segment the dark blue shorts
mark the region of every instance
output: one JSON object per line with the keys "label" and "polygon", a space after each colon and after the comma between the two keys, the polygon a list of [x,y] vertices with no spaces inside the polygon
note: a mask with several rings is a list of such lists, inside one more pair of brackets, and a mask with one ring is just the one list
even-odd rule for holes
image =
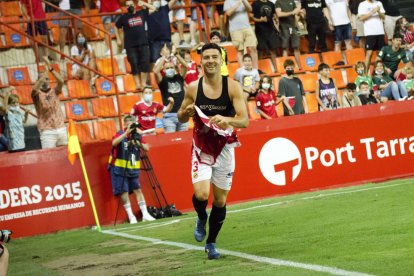
{"label": "dark blue shorts", "polygon": [[138,176],[130,177],[119,174],[116,173],[113,167],[109,167],[111,168],[109,169],[111,178],[113,194],[116,196],[121,194],[125,192],[132,193],[134,189],[138,189],[140,188],[139,175],[139,170],[138,172]]}
{"label": "dark blue shorts", "polygon": [[148,45],[141,45],[143,46],[139,46],[126,49],[127,57],[128,62],[130,63],[131,69],[132,74],[137,74],[142,72],[147,73],[151,72],[150,71],[150,50]]}
{"label": "dark blue shorts", "polygon": [[352,39],[352,28],[350,23],[348,24],[336,26],[334,28],[334,33],[333,31],[334,37],[334,41],[337,43],[339,43],[343,41]]}

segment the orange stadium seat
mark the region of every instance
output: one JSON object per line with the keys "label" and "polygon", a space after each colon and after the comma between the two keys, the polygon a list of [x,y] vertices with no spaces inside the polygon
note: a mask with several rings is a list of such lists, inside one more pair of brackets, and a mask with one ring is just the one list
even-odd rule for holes
{"label": "orange stadium seat", "polygon": [[302,70],[307,71],[317,71],[318,69],[319,64],[321,63],[319,55],[315,53],[311,53],[313,54],[309,54],[301,55],[300,57],[300,61]]}
{"label": "orange stadium seat", "polygon": [[10,85],[27,85],[32,84],[32,82],[30,78],[29,72],[27,67],[13,67],[11,68],[6,68],[7,72],[8,80]]}
{"label": "orange stadium seat", "polygon": [[70,98],[89,98],[94,97],[89,82],[86,80],[78,80],[72,79],[74,80],[68,80],[67,83],[68,94]]}
{"label": "orange stadium seat", "polygon": [[150,72],[149,76],[150,80],[150,83],[153,89],[159,89],[158,84],[156,80],[155,73],[151,72]]}
{"label": "orange stadium seat", "polygon": [[318,81],[318,77],[317,73],[309,73],[305,74],[301,74],[297,76],[302,82],[303,86],[305,92],[315,92],[316,88],[316,82]]}
{"label": "orange stadium seat", "polygon": [[352,83],[350,82],[354,83],[358,75],[353,67],[351,68],[346,68],[345,73],[346,71],[347,79],[347,83]]}
{"label": "orange stadium seat", "polygon": [[345,62],[343,63],[347,62],[343,60],[342,53],[340,52],[334,51],[331,51],[327,52],[323,52],[322,55],[322,61],[327,64],[332,68],[337,68],[350,67],[346,65],[334,65],[337,64],[339,62]]}
{"label": "orange stadium seat", "polygon": [[91,133],[90,128],[88,123],[76,123],[75,126],[76,130],[79,140],[80,143],[88,143],[93,142],[93,139]]}
{"label": "orange stadium seat", "polygon": [[65,107],[66,115],[67,119],[80,120],[86,120],[93,119],[94,117],[90,115],[87,104],[86,100],[77,100],[75,101],[69,102],[65,102]]}
{"label": "orange stadium seat", "polygon": [[265,74],[269,76],[274,76],[279,74],[276,74],[273,68],[273,66],[270,59],[259,59],[258,61],[258,65],[259,69],[265,73]]}
{"label": "orange stadium seat", "polygon": [[308,109],[309,113],[313,113],[318,112],[318,102],[316,98],[316,94],[314,93],[305,93],[306,101],[307,101]]}
{"label": "orange stadium seat", "polygon": [[19,1],[6,1],[8,2],[3,1],[1,2],[0,3],[0,7],[1,15],[5,17],[14,16],[22,16],[20,6]]}
{"label": "orange stadium seat", "polygon": [[278,94],[279,82],[281,78],[282,77],[274,77],[273,79],[272,77],[273,89],[276,95]]}
{"label": "orange stadium seat", "polygon": [[199,54],[195,51],[191,51],[190,53],[191,59],[195,62],[197,63],[195,64],[201,64],[201,55]]}
{"label": "orange stadium seat", "polygon": [[360,61],[365,62],[365,51],[361,48],[353,48],[355,49],[345,50],[344,52],[346,60],[348,65],[354,66],[356,63]]}
{"label": "orange stadium seat", "polygon": [[112,138],[116,132],[116,125],[114,119],[109,119],[111,120],[95,121],[92,122],[94,135],[96,140],[112,140]]}
{"label": "orange stadium seat", "polygon": [[[109,58],[97,58],[96,61],[97,71],[98,71],[105,75],[112,75],[112,66],[111,59]],[[117,60],[115,58],[113,59],[114,73],[116,75],[120,75],[121,73],[118,66]]]}
{"label": "orange stadium seat", "polygon": [[129,74],[127,74],[122,76],[124,90],[122,91],[127,92],[134,92],[136,89],[136,83],[133,75]]}
{"label": "orange stadium seat", "polygon": [[141,97],[137,94],[135,94],[131,95],[119,96],[119,107],[122,114],[128,114],[130,113],[132,108],[135,104],[135,103],[139,102],[140,98]]}
{"label": "orange stadium seat", "polygon": [[330,75],[330,77],[334,79],[336,83],[338,89],[341,89],[346,87],[346,84],[343,78],[342,71],[340,70],[331,70]]}
{"label": "orange stadium seat", "polygon": [[94,116],[101,117],[114,117],[118,115],[115,108],[114,102],[112,97],[108,97],[104,98],[96,98],[91,100],[92,105],[92,109]]}
{"label": "orange stadium seat", "polygon": [[277,57],[276,60],[276,72],[280,74],[285,74],[284,63],[286,59],[291,59],[294,63],[295,72],[299,72],[298,66],[296,60],[294,56],[287,56],[285,57]]}
{"label": "orange stadium seat", "polygon": [[229,46],[222,46],[227,52],[227,57],[228,63],[237,62],[238,62],[237,56],[237,52],[236,48],[232,45],[227,45]]}
{"label": "orange stadium seat", "polygon": [[[48,72],[48,76],[50,80],[50,82],[56,82],[56,78],[54,76],[52,72]],[[56,72],[61,73],[60,68],[58,64],[51,64],[51,66]],[[39,65],[39,71],[42,72],[46,70],[44,65]]]}
{"label": "orange stadium seat", "polygon": [[32,104],[33,102],[31,95],[32,90],[33,86],[31,85],[22,85],[20,86],[15,86],[17,95],[19,96],[19,103],[24,105],[28,104]]}
{"label": "orange stadium seat", "polygon": [[257,109],[256,105],[256,101],[254,100],[248,100],[247,103],[249,118],[253,120],[260,120],[261,118],[261,117]]}
{"label": "orange stadium seat", "polygon": [[[10,29],[4,28],[6,46],[11,47],[27,47],[30,45],[27,38],[23,35],[15,31]],[[20,30],[24,33],[26,31],[24,30]]]}
{"label": "orange stadium seat", "polygon": [[240,68],[238,63],[229,63],[227,66],[229,74],[229,77],[232,78],[234,77],[235,73],[236,72],[238,68]]}
{"label": "orange stadium seat", "polygon": [[126,56],[124,58],[125,69],[126,73],[131,73],[132,70],[131,69],[130,62],[129,64],[128,60]]}
{"label": "orange stadium seat", "polygon": [[102,77],[101,78],[97,78],[95,81],[95,87],[98,94],[99,95],[112,95],[116,93],[114,82],[108,80]]}
{"label": "orange stadium seat", "polygon": [[163,104],[161,92],[157,92],[159,91],[153,93],[153,102],[157,102],[161,104]]}

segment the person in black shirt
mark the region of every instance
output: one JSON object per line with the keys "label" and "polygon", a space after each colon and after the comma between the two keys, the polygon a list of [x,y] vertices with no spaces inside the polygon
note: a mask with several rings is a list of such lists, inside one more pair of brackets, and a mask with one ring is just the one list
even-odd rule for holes
{"label": "person in black shirt", "polygon": [[141,88],[147,85],[148,77],[150,70],[150,56],[149,45],[145,28],[145,25],[149,14],[155,11],[155,7],[142,1],[137,2],[139,6],[144,8],[136,12],[134,2],[131,0],[125,2],[128,12],[120,17],[116,23],[116,27],[119,29],[123,28],[124,36],[124,46],[126,50],[128,62],[130,63],[132,73],[134,76],[138,91],[143,89]]}
{"label": "person in black shirt", "polygon": [[361,82],[359,85],[359,94],[358,96],[363,106],[364,105],[380,103],[380,98],[378,93],[371,91],[370,92],[369,85],[367,82]]}
{"label": "person in black shirt", "polygon": [[315,50],[316,41],[316,37],[318,37],[319,51],[323,52],[327,51],[326,36],[326,32],[329,26],[333,26],[329,14],[329,12],[326,5],[325,0],[302,0],[301,2],[302,12],[305,14],[306,18],[308,34],[309,48],[309,53],[313,53]]}

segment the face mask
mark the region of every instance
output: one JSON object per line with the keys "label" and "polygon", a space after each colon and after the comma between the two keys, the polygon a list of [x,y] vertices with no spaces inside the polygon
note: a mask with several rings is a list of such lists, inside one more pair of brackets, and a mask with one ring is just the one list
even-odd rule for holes
{"label": "face mask", "polygon": [[364,74],[364,70],[362,68],[361,70],[357,70],[357,74],[359,75],[363,75]]}
{"label": "face mask", "polygon": [[153,5],[156,9],[159,9],[161,5],[161,2],[159,1],[155,1],[154,0]]}
{"label": "face mask", "polygon": [[175,74],[175,69],[171,68],[167,69],[166,70],[166,75],[168,78],[172,78]]}
{"label": "face mask", "polygon": [[265,89],[269,89],[270,87],[270,83],[262,83],[262,88]]}
{"label": "face mask", "polygon": [[375,70],[375,72],[377,75],[381,75],[385,72],[383,70],[379,69],[380,70]]}
{"label": "face mask", "polygon": [[20,108],[18,104],[14,105],[10,105],[9,107],[9,110],[13,112],[17,112],[21,109]]}
{"label": "face mask", "polygon": [[153,98],[153,95],[151,94],[145,94],[144,97],[144,101],[147,103],[151,103]]}
{"label": "face mask", "polygon": [[292,69],[286,69],[286,73],[289,77],[290,76],[294,74],[294,70]]}
{"label": "face mask", "polygon": [[360,94],[368,96],[370,93],[370,91],[368,90],[360,90]]}
{"label": "face mask", "polygon": [[77,39],[77,43],[82,45],[83,44],[86,42],[86,38],[82,37],[80,37]]}
{"label": "face mask", "polygon": [[41,88],[43,91],[47,91],[49,89],[49,85],[45,82],[44,82],[41,87]]}
{"label": "face mask", "polygon": [[128,12],[132,14],[133,12],[134,14],[134,6],[128,6],[127,11],[128,9]]}

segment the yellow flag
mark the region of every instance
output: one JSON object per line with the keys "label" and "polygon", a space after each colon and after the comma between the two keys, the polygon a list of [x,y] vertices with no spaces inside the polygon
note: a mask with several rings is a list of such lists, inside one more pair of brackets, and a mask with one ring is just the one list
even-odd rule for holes
{"label": "yellow flag", "polygon": [[75,126],[72,120],[69,121],[68,134],[68,158],[69,162],[73,165],[76,159],[76,154],[81,152],[80,147],[80,146]]}

